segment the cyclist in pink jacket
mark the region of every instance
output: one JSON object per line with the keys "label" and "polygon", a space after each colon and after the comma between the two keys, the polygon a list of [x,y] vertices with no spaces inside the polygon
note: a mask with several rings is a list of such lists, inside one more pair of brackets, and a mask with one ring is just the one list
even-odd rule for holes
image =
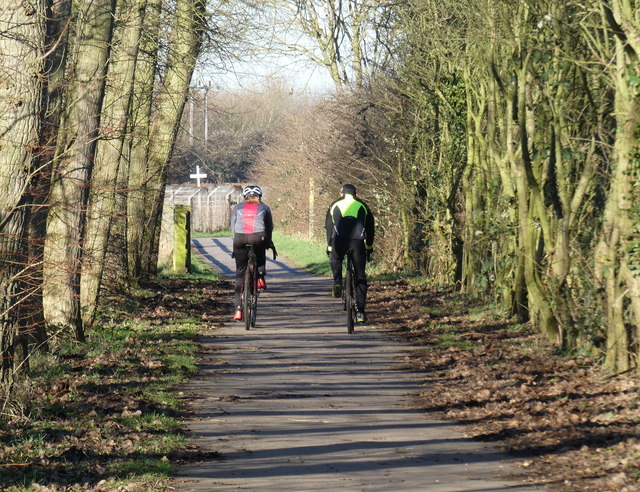
{"label": "cyclist in pink jacket", "polygon": [[267,289],[264,277],[266,270],[266,249],[273,248],[272,238],[273,222],[270,208],[262,202],[263,191],[258,185],[248,185],[243,188],[243,196],[245,201],[236,205],[233,209],[231,215],[231,229],[234,235],[233,240],[233,254],[236,264],[235,297],[235,307],[234,320],[242,320],[241,292],[243,280],[248,261],[247,244],[253,245],[256,256],[258,276],[258,288],[263,290]]}

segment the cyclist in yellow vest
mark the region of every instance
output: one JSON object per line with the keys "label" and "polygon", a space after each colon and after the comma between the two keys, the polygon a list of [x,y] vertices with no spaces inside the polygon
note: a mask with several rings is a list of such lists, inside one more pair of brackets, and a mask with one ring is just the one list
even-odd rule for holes
{"label": "cyclist in yellow vest", "polygon": [[342,288],[342,264],[345,254],[350,248],[353,252],[353,259],[355,270],[356,301],[357,307],[357,322],[364,323],[367,319],[365,310],[367,291],[366,263],[370,258],[373,251],[374,233],[374,217],[368,206],[356,196],[356,187],[351,184],[344,184],[341,190],[341,198],[332,203],[327,212],[325,224],[327,243],[327,253],[330,259],[334,282],[332,291],[333,297],[340,297]]}

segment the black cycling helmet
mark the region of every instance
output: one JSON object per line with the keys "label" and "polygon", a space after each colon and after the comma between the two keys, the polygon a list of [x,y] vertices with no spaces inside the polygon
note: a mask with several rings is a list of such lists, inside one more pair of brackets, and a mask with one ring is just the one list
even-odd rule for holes
{"label": "black cycling helmet", "polygon": [[242,194],[245,199],[249,196],[253,195],[255,196],[262,197],[263,193],[261,188],[259,186],[255,185],[248,185],[243,188]]}
{"label": "black cycling helmet", "polygon": [[341,189],[341,193],[343,194],[347,194],[356,195],[356,189],[355,185],[351,184],[344,184]]}

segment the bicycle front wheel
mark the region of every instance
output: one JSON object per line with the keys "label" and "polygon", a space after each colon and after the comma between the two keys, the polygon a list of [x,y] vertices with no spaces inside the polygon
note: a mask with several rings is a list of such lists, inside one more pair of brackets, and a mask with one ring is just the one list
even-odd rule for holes
{"label": "bicycle front wheel", "polygon": [[[250,267],[248,266],[245,272],[243,294],[243,317],[244,321],[245,329],[248,330],[252,324],[251,322],[253,317],[253,311],[252,307],[253,301],[252,289],[253,283],[252,273]],[[255,326],[255,321],[253,325]]]}
{"label": "bicycle front wheel", "polygon": [[356,316],[355,306],[354,285],[354,280],[351,266],[348,265],[345,276],[344,288],[345,294],[345,304],[347,319],[347,331],[350,335],[354,330],[354,323]]}

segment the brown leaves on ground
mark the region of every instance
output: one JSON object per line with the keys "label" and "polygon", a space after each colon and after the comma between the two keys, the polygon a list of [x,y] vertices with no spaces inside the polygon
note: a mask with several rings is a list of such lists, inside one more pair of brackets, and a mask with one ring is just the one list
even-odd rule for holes
{"label": "brown leaves on ground", "polygon": [[226,281],[213,282],[177,278],[163,281],[148,287],[156,294],[151,298],[145,301],[143,309],[139,316],[155,324],[165,323],[171,320],[190,317],[199,319],[206,323],[220,323],[221,315],[227,317],[233,306],[231,295],[231,283]]}
{"label": "brown leaves on ground", "polygon": [[637,375],[607,378],[592,359],[557,356],[540,335],[532,333],[529,328],[491,315],[487,308],[459,294],[438,292],[402,281],[373,283],[370,292],[369,313],[378,325],[420,346],[405,356],[406,367],[424,374],[424,389],[417,398],[418,406],[435,417],[451,419],[466,425],[467,434],[481,440],[498,441],[510,452],[522,459],[523,473],[529,480],[563,490],[616,491],[638,491],[640,476],[640,379]]}

